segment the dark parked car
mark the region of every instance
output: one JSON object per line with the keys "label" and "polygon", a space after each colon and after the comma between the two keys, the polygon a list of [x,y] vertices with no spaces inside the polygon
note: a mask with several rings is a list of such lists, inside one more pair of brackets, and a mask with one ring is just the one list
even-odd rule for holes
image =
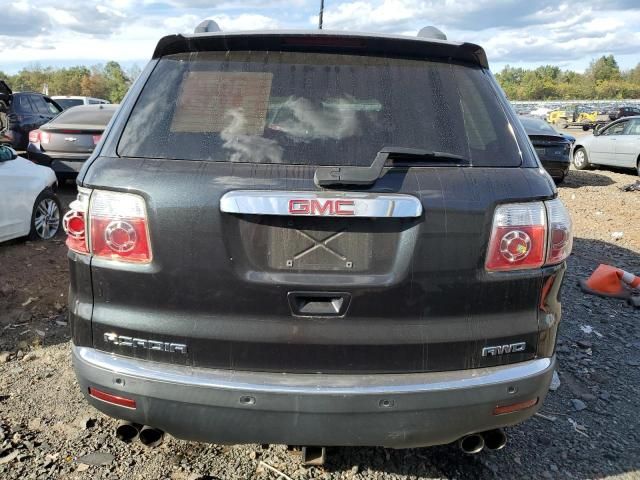
{"label": "dark parked car", "polygon": [[59,179],[74,178],[99,141],[108,123],[118,107],[117,105],[106,104],[104,105],[89,105],[73,107],[64,111],[50,122],[29,133],[29,143],[27,149],[28,158],[42,165],[52,167]]}
{"label": "dark parked car", "polygon": [[571,145],[575,141],[575,137],[570,138],[558,132],[544,120],[532,117],[520,116],[520,120],[544,167],[557,184],[561,183],[569,172]]}
{"label": "dark parked car", "polygon": [[543,405],[555,365],[554,345],[561,312],[559,293],[572,243],[571,222],[551,179],[545,175],[520,122],[490,72],[484,50],[476,45],[429,38],[322,31],[270,32],[171,35],[160,40],[151,61],[132,87],[96,150],[78,175],[79,195],[65,219],[71,271],[69,307],[74,367],[83,393],[92,405],[111,416],[146,425],[144,443],[166,431],[179,438],[220,443],[279,443],[308,446],[304,459],[325,445],[373,445],[402,448],[458,441],[465,452],[502,448],[506,437],[500,428],[527,420]]}
{"label": "dark parked car", "polygon": [[26,149],[28,142],[28,135],[30,131],[36,129],[53,118],[63,110],[57,103],[47,96],[33,92],[13,92],[4,81],[0,81],[0,144],[4,143],[12,146],[18,150]]}
{"label": "dark parked car", "polygon": [[640,115],[640,108],[638,107],[624,106],[626,107],[620,107],[609,112],[608,114],[610,120],[616,120],[620,118],[631,116],[636,116]]}

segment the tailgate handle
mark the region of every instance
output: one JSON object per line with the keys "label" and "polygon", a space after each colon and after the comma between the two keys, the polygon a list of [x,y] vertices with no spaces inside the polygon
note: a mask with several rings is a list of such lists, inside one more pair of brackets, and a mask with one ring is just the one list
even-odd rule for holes
{"label": "tailgate handle", "polygon": [[351,295],[348,293],[322,292],[289,292],[288,297],[289,305],[294,316],[310,317],[311,316],[334,317],[340,317],[345,315],[350,303]]}

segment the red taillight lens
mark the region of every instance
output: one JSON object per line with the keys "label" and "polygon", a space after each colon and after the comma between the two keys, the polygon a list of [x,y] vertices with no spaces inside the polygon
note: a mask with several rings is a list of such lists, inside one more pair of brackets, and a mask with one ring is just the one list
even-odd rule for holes
{"label": "red taillight lens", "polygon": [[99,135],[92,135],[93,141],[94,146],[98,144],[100,142],[101,138],[102,135],[98,134]]}
{"label": "red taillight lens", "polygon": [[40,131],[39,137],[40,139],[40,143],[43,144],[48,144],[50,141],[50,135],[49,133],[44,131]]}
{"label": "red taillight lens", "polygon": [[571,254],[573,239],[571,218],[566,208],[558,198],[554,200],[545,202],[547,210],[548,226],[549,231],[546,264],[554,264],[562,262]]}
{"label": "red taillight lens", "polygon": [[541,267],[544,263],[546,243],[546,223],[545,208],[543,202],[535,202],[531,203],[509,204],[497,207],[494,215],[492,231],[486,263],[486,269],[490,271],[496,271],[535,268]]}
{"label": "red taillight lens", "polygon": [[148,230],[145,203],[142,197],[133,194],[104,191],[94,191],[90,206],[90,235],[91,253],[97,256],[116,260],[139,263],[148,263],[152,259]]}
{"label": "red taillight lens", "polygon": [[572,226],[569,214],[559,198],[549,201],[500,205],[495,209],[491,236],[485,266],[488,271],[501,271],[537,268],[546,265],[556,264],[565,260],[571,252],[572,244]]}
{"label": "red taillight lens", "polygon": [[151,261],[152,256],[150,247],[145,203],[142,197],[133,194],[87,189],[79,187],[78,199],[70,204],[70,210],[64,217],[63,224],[67,237],[66,243],[70,250],[80,253],[90,253],[102,258],[139,263],[147,263]]}
{"label": "red taillight lens", "polygon": [[70,204],[70,209],[65,215],[63,219],[63,227],[67,235],[66,244],[70,250],[80,253],[88,253],[89,249],[87,236],[86,219],[88,208],[89,198],[92,191],[79,187],[78,192],[77,199]]}
{"label": "red taillight lens", "polygon": [[34,131],[30,131],[28,137],[30,143],[39,143],[40,141],[40,130],[32,130]]}

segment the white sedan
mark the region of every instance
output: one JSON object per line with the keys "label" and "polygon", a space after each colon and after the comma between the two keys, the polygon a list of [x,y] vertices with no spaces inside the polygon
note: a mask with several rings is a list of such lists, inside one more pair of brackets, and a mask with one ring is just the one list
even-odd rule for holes
{"label": "white sedan", "polygon": [[625,168],[633,168],[640,176],[640,116],[624,117],[609,124],[600,130],[594,132],[593,136],[589,136],[577,139],[573,149],[573,163],[576,169],[581,170],[587,169],[592,165],[604,165]]}
{"label": "white sedan", "polygon": [[37,165],[17,155],[13,149],[5,146],[0,146],[0,242],[20,237],[28,237],[33,240],[38,239],[48,240],[54,237],[61,227],[61,210],[60,203],[53,190],[56,185],[56,175],[50,168]]}

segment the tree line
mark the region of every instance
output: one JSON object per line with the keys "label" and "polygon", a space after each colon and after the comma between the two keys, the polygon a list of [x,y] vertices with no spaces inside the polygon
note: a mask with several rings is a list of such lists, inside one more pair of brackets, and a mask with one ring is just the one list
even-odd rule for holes
{"label": "tree line", "polygon": [[[627,71],[621,71],[613,54],[593,60],[583,74],[551,65],[542,66],[532,70],[507,66],[495,76],[510,100],[630,99],[640,99],[640,63],[634,68]],[[106,99],[114,103],[120,103],[131,83],[141,71],[137,67],[125,72],[117,62],[111,61],[103,65],[90,67],[78,66],[67,68],[41,67],[37,65],[23,69],[14,75],[7,75],[0,71],[0,79],[4,79],[14,91],[42,91],[47,84],[49,95],[82,95]]]}
{"label": "tree line", "polygon": [[113,103],[120,103],[132,82],[140,72],[139,68],[135,67],[125,72],[118,62],[111,61],[103,65],[97,65],[92,67],[80,66],[65,68],[43,67],[36,65],[23,69],[13,76],[0,71],[0,80],[4,80],[13,91],[33,91],[42,93],[46,85],[49,96],[60,95],[77,95],[94,97],[108,100]]}
{"label": "tree line", "polygon": [[548,100],[597,99],[640,99],[640,62],[635,68],[622,72],[613,54],[592,60],[589,66],[583,74],[550,65],[542,66],[532,70],[507,66],[495,76],[510,100]]}

